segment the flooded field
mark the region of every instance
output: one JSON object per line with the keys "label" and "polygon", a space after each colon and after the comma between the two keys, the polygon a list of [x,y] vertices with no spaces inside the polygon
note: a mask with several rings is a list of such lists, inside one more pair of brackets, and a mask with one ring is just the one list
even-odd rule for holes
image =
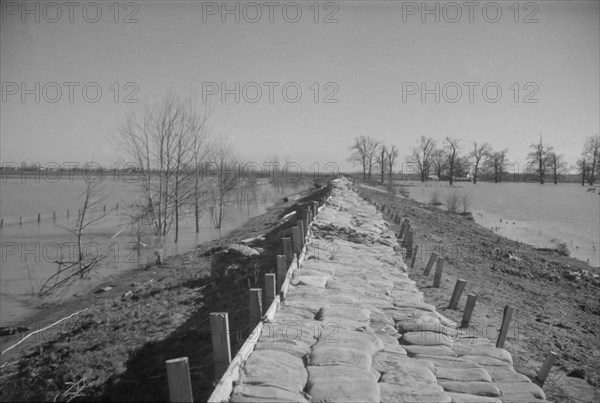
{"label": "flooded field", "polygon": [[446,203],[448,196],[454,192],[458,195],[458,211],[463,212],[463,196],[467,197],[467,210],[472,212],[476,222],[508,238],[542,247],[556,247],[561,243],[566,244],[572,257],[588,262],[592,266],[600,266],[600,198],[597,194],[586,192],[587,188],[575,184],[543,185],[528,183],[503,183],[497,184],[480,182],[475,185],[467,182],[460,182],[449,188],[446,183],[428,183],[412,182],[407,185],[411,198],[429,204],[433,198],[438,198],[441,203]]}
{"label": "flooded field", "polygon": [[[172,231],[164,237],[155,236],[150,230],[143,231],[138,243],[137,232],[131,224],[131,205],[138,196],[138,188],[127,183],[106,181],[104,188],[105,199],[97,214],[104,215],[104,205],[107,215],[86,229],[83,238],[82,249],[91,255],[105,257],[84,279],[74,278],[69,285],[42,298],[38,297],[39,291],[53,285],[46,283],[49,277],[56,273],[60,266],[56,261],[71,262],[77,259],[77,238],[70,230],[76,226],[78,212],[81,202],[78,197],[85,187],[84,181],[80,179],[75,181],[63,180],[55,183],[13,180],[6,180],[1,183],[1,195],[0,212],[4,222],[0,233],[1,241],[0,319],[2,323],[14,322],[31,313],[37,305],[67,298],[75,294],[89,292],[101,281],[123,271],[155,263],[157,251],[164,257],[186,252],[207,242],[218,239],[250,218],[264,213],[276,200],[300,189],[301,184],[287,183],[277,186],[267,183],[245,184],[229,194],[224,222],[220,229],[215,228],[209,206],[206,202],[200,218],[199,233],[195,232],[194,208],[190,205],[184,205],[181,212],[178,243],[174,242]],[[36,220],[40,213],[40,223]]]}

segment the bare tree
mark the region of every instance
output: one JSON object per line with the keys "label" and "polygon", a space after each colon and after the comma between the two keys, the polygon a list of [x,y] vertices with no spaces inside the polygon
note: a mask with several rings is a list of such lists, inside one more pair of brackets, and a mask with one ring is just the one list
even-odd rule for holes
{"label": "bare tree", "polygon": [[502,176],[504,168],[506,164],[506,155],[509,150],[505,149],[500,151],[491,151],[488,159],[486,164],[493,172],[494,178],[494,182],[497,183],[502,181]]}
{"label": "bare tree", "polygon": [[445,140],[446,144],[444,150],[447,158],[449,169],[449,184],[452,185],[453,183],[453,178],[455,173],[456,163],[460,147],[460,140],[451,138],[447,136]]}
{"label": "bare tree", "polygon": [[560,175],[564,174],[566,167],[566,163],[562,154],[558,155],[554,152],[550,152],[548,156],[549,165],[552,175],[555,186],[558,182],[558,179]]}
{"label": "bare tree", "polygon": [[435,148],[431,154],[431,165],[438,179],[441,179],[443,172],[447,167],[445,154],[442,149]]}
{"label": "bare tree", "polygon": [[539,183],[544,184],[545,182],[546,170],[549,164],[548,156],[552,152],[553,148],[544,144],[542,135],[540,132],[539,142],[530,145],[531,150],[528,155],[528,159],[530,163],[531,170],[537,175],[539,176]]}
{"label": "bare tree", "polygon": [[417,168],[419,172],[421,182],[425,182],[427,178],[430,169],[432,153],[435,148],[435,141],[430,137],[426,137],[422,135],[419,140],[418,146],[412,149],[412,154],[407,157],[407,162],[414,164]]}
{"label": "bare tree", "polygon": [[104,191],[101,179],[93,180],[85,179],[85,189],[79,197],[81,204],[76,223],[71,227],[61,227],[73,234],[76,238],[76,246],[74,260],[64,260],[62,256],[55,262],[59,265],[56,273],[49,277],[44,283],[40,289],[38,295],[43,296],[51,293],[67,285],[76,277],[83,278],[85,274],[90,272],[96,264],[105,258],[105,253],[99,252],[97,248],[93,248],[94,252],[91,251],[92,248],[84,247],[83,243],[86,232],[89,227],[105,218],[113,210],[107,210],[99,208],[105,201],[107,197]]}
{"label": "bare tree", "polygon": [[352,152],[348,160],[355,165],[357,164],[361,166],[363,170],[363,180],[371,179],[372,168],[375,164],[375,154],[377,151],[380,142],[374,138],[363,136],[359,136],[354,139],[354,144],[348,149]]}
{"label": "bare tree", "polygon": [[587,162],[584,157],[583,157],[576,161],[578,162],[577,163],[576,168],[578,169],[581,176],[581,186],[585,186],[585,184],[587,177],[588,173],[588,169]]}
{"label": "bare tree", "polygon": [[[479,145],[476,140],[473,144],[474,147],[472,152],[470,154],[474,161],[473,170],[473,183],[476,184],[477,180],[479,167],[482,160],[488,156],[491,151],[491,147],[489,143],[485,142]],[[485,161],[482,162],[485,163]]]}
{"label": "bare tree", "polygon": [[587,176],[588,182],[590,186],[594,183],[596,178],[595,176],[596,172],[600,171],[600,135],[596,134],[596,135],[586,138],[582,152],[582,155],[585,160],[589,161],[587,169]]}
{"label": "bare tree", "polygon": [[229,141],[223,140],[222,138],[213,145],[211,153],[211,164],[214,171],[213,204],[212,216],[214,228],[220,229],[225,218],[229,194],[235,189],[238,183],[238,173],[239,163],[234,156],[232,147]]}
{"label": "bare tree", "polygon": [[200,114],[196,109],[193,99],[181,99],[171,91],[155,105],[146,107],[141,117],[131,114],[123,124],[115,137],[117,146],[131,158],[139,185],[148,207],[146,213],[151,220],[156,235],[165,236],[175,221],[175,240],[178,240],[180,207],[192,197],[195,205],[196,222],[199,220],[200,184],[199,177],[202,173],[200,168],[204,154],[202,153],[207,135],[206,122],[210,113],[209,108]]}
{"label": "bare tree", "polygon": [[393,170],[396,163],[396,161],[399,155],[399,152],[396,146],[392,145],[386,156],[388,173],[389,179],[389,183],[392,184],[393,182]]}
{"label": "bare tree", "polygon": [[385,173],[387,165],[386,161],[387,147],[383,144],[382,143],[379,147],[377,164],[380,168],[381,182],[381,184],[384,184],[385,177]]}

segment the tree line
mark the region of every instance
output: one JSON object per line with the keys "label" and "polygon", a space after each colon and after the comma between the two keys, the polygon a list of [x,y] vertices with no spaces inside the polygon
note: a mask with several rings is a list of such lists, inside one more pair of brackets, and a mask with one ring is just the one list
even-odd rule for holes
{"label": "tree line", "polygon": [[[482,177],[497,183],[502,181],[507,169],[511,164],[508,158],[508,149],[495,150],[490,143],[475,141],[467,147],[463,147],[461,140],[447,136],[439,145],[435,139],[422,135],[405,159],[410,168],[410,173],[418,175],[421,182],[431,179],[437,180],[446,179],[451,186],[456,178],[466,178],[476,184],[478,179]],[[549,177],[555,185],[571,169],[577,170],[582,186],[586,183],[593,184],[600,171],[600,138],[598,134],[586,138],[582,147],[581,157],[573,166],[569,167],[563,154],[556,153],[553,147],[545,142],[540,132],[539,140],[530,145],[527,157],[527,164],[521,172],[523,181],[536,180],[543,185]],[[359,166],[362,170],[364,180],[370,180],[374,169],[380,169],[380,182],[384,183],[385,174],[392,184],[393,172],[398,156],[398,150],[396,146],[387,147],[382,141],[366,136],[355,137],[349,149],[351,153],[348,159],[354,166]]]}

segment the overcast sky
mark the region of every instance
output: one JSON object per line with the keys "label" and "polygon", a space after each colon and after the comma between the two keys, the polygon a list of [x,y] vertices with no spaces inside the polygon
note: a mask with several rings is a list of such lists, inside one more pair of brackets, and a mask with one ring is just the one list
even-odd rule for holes
{"label": "overcast sky", "polygon": [[[259,2],[251,4],[227,2],[233,14],[223,14],[222,3],[155,1],[121,3],[117,9],[112,1],[71,6],[59,1],[48,5],[44,2],[3,2],[0,46],[2,92],[1,115],[1,162],[84,162],[93,160],[110,166],[126,159],[111,142],[112,133],[130,112],[156,100],[171,89],[183,95],[196,94],[216,107],[210,122],[212,134],[229,137],[244,160],[262,163],[276,153],[281,161],[295,161],[307,171],[313,163],[336,162],[342,170],[350,168],[347,158],[352,139],[363,134],[397,146],[403,159],[422,134],[442,141],[447,136],[462,138],[463,152],[470,151],[473,140],[490,142],[495,149],[509,148],[509,159],[523,163],[529,146],[540,135],[572,164],[579,156],[584,139],[599,132],[599,58],[599,1],[518,2],[481,3],[470,10],[468,2],[443,3],[427,2],[429,10],[439,9],[439,15],[423,13],[420,2],[373,2],[343,1],[318,3],[318,16],[313,3]],[[221,94],[222,82],[229,92]]]}

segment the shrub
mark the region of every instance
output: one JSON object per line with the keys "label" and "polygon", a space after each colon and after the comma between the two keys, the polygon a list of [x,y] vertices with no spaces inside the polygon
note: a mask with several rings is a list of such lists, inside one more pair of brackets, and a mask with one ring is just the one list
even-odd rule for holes
{"label": "shrub", "polygon": [[448,211],[452,213],[456,213],[458,208],[459,201],[459,197],[457,191],[453,190],[448,193],[446,200],[446,204]]}

